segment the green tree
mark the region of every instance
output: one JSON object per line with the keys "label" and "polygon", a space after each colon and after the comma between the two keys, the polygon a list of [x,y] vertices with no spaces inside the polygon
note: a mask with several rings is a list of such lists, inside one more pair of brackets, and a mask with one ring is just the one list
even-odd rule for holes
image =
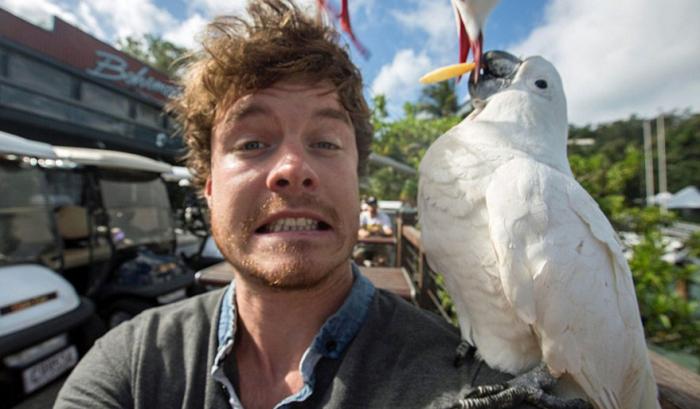
{"label": "green tree", "polygon": [[458,97],[455,88],[455,80],[444,81],[424,87],[421,92],[421,97],[416,107],[419,112],[424,112],[435,118],[455,116],[457,115],[461,106],[458,101]]}
{"label": "green tree", "polygon": [[[387,102],[385,96],[381,95],[374,98],[372,122],[375,129],[375,134],[372,149],[375,153],[386,156],[408,165],[417,170],[421,159],[432,142],[460,121],[459,117],[453,116],[429,119],[420,118],[417,114],[419,110],[415,104],[409,103],[404,104],[404,118],[396,120],[389,120],[386,108]],[[409,177],[405,174],[388,167],[370,167],[370,176],[363,191],[364,194],[377,196],[383,199],[395,200],[399,199],[414,204],[417,192],[417,175]]]}
{"label": "green tree", "polygon": [[118,40],[117,45],[118,49],[167,74],[171,77],[176,77],[183,57],[188,51],[186,48],[178,46],[153,34],[146,34],[139,38],[131,36]]}
{"label": "green tree", "polygon": [[666,120],[667,136],[667,161],[668,187],[670,192],[675,192],[689,185],[696,186],[700,186],[700,114],[693,114],[686,113],[681,115],[669,115]]}
{"label": "green tree", "polygon": [[642,237],[640,243],[632,248],[633,254],[629,264],[632,271],[641,314],[648,340],[655,344],[666,348],[688,352],[700,357],[700,321],[697,316],[698,312],[698,302],[686,300],[685,295],[675,290],[678,285],[687,282],[697,270],[697,266],[692,264],[684,265],[675,265],[663,260],[663,256],[666,251],[666,243],[659,230],[648,230]]}

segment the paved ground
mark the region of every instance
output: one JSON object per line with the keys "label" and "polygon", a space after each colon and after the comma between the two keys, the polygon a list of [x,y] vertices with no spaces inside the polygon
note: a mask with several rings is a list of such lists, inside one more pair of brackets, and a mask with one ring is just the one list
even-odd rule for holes
{"label": "paved ground", "polygon": [[12,409],[48,409],[52,408],[56,397],[67,376],[66,374],[33,395],[28,399],[13,407]]}

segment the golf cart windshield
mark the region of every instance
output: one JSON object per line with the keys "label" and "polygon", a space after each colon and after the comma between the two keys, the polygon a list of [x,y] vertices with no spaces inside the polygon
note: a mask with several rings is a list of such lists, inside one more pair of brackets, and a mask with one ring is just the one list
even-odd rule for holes
{"label": "golf cart windshield", "polygon": [[111,172],[104,172],[100,180],[100,188],[105,208],[109,216],[112,237],[117,248],[123,248],[154,243],[172,242],[174,238],[174,229],[168,195],[163,181],[159,178],[150,174]]}
{"label": "golf cart windshield", "polygon": [[45,184],[43,172],[37,167],[27,162],[0,160],[0,216],[0,265],[14,264],[28,262],[32,263],[41,262],[49,266],[53,266],[59,254],[57,240],[51,222],[49,209],[44,191]]}

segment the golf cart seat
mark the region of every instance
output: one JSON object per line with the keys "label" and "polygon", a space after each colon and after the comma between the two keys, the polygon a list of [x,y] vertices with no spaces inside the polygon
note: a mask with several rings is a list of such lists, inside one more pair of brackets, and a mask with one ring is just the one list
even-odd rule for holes
{"label": "golf cart seat", "polygon": [[64,243],[64,268],[68,269],[88,265],[92,262],[107,260],[110,256],[110,249],[108,243],[93,243],[92,252],[92,257],[89,237],[90,233],[88,221],[88,214],[85,207],[73,205],[66,205],[59,208],[55,214],[58,232]]}

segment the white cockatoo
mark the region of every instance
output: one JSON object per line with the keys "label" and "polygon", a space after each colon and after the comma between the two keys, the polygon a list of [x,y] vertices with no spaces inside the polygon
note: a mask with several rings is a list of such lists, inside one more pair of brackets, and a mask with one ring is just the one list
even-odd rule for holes
{"label": "white cockatoo", "polygon": [[[593,198],[575,181],[566,156],[568,128],[566,102],[560,77],[554,66],[540,56],[522,60],[503,52],[484,53],[481,80],[469,84],[475,111],[431,145],[420,164],[419,207],[422,241],[430,267],[444,276],[445,286],[452,298],[463,338],[477,349],[478,356],[492,367],[519,376],[505,386],[478,389],[462,407],[480,407],[473,402],[489,401],[496,407],[508,400],[536,402],[546,407],[573,408],[584,401],[568,398],[582,398],[600,409],[635,409],[658,408],[657,390],[648,356],[632,278],[617,235]],[[546,387],[556,383],[553,394],[532,393],[528,378]],[[549,381],[541,381],[543,372]]]}

